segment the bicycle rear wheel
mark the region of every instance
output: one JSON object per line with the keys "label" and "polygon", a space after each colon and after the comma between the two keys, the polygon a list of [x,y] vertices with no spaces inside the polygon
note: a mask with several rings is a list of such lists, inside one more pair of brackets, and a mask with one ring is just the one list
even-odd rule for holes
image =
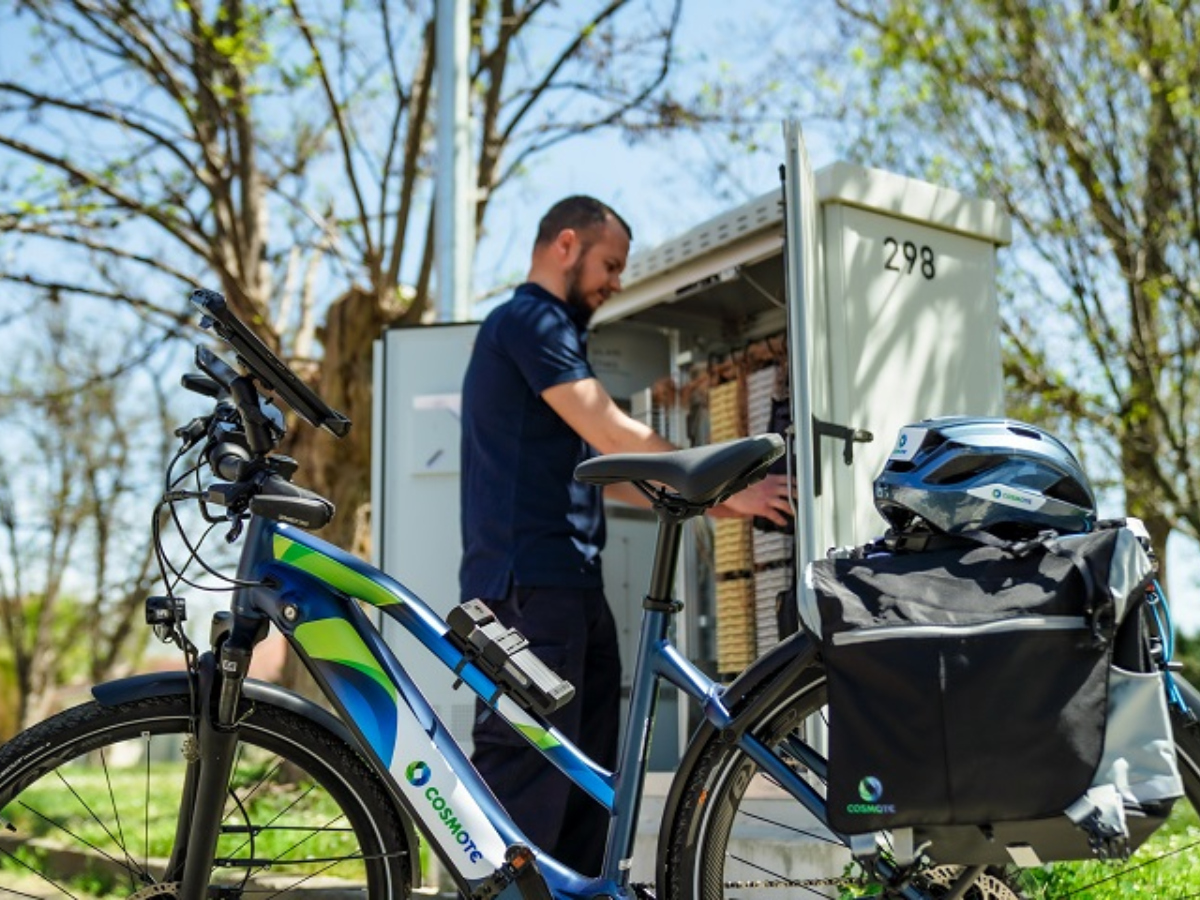
{"label": "bicycle rear wheel", "polygon": [[[767,900],[792,896],[848,898],[871,895],[878,892],[852,860],[847,849],[798,803],[763,773],[744,753],[714,730],[709,732],[688,759],[684,785],[671,810],[673,814],[660,850],[659,896],[665,900]],[[1016,870],[989,869],[966,894],[967,900],[1013,900],[1079,895],[1092,883],[1119,877],[1122,890],[1160,898],[1194,896],[1200,889],[1200,864],[1196,869],[1196,883],[1172,884],[1179,894],[1158,892],[1154,869],[1161,861],[1200,856],[1200,825],[1164,846],[1149,842],[1127,863],[1066,864],[1032,878]],[[751,729],[823,794],[824,783],[789,750],[789,742],[804,740],[804,722],[820,714],[826,700],[824,673],[814,666],[794,676],[790,686]],[[1192,821],[1196,817],[1187,804],[1200,811],[1200,726],[1186,726],[1184,717],[1176,717],[1176,741],[1189,800],[1179,801],[1173,821]],[[933,897],[945,895],[961,868],[935,865],[916,880]],[[1196,715],[1200,717],[1200,693],[1183,684],[1185,700]]]}
{"label": "bicycle rear wheel", "polygon": [[[0,900],[15,898],[175,898],[176,890],[163,874],[175,840],[193,727],[190,697],[182,693],[107,706],[92,702],[60,714],[28,730],[0,748],[0,832]],[[262,702],[244,708],[234,769],[225,805],[209,896],[223,899],[349,897],[378,900],[408,896],[410,864],[397,811],[380,779],[343,740],[311,720]]]}

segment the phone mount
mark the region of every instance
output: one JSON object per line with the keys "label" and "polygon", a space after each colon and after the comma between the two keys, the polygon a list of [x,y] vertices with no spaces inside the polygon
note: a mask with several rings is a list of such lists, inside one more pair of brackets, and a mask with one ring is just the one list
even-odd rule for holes
{"label": "phone mount", "polygon": [[215,291],[197,289],[191,295],[190,302],[204,314],[200,324],[202,328],[212,330],[233,348],[239,360],[259,384],[281,399],[309,424],[322,428],[340,438],[347,434],[352,424],[350,419],[330,407],[262,342],[260,338],[233,314],[223,296]]}

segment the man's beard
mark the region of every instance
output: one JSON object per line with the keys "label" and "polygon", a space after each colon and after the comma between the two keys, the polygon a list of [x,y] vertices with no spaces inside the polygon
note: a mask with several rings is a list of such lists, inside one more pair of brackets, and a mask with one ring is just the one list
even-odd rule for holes
{"label": "man's beard", "polygon": [[565,301],[569,307],[576,311],[586,327],[595,311],[587,302],[583,294],[578,287],[579,278],[582,270],[584,253],[568,274]]}

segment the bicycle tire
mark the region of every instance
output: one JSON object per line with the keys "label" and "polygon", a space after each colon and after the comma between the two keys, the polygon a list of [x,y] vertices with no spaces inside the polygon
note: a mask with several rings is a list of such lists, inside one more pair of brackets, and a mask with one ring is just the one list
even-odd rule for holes
{"label": "bicycle tire", "polygon": [[[172,883],[160,881],[174,836],[193,719],[189,695],[175,693],[106,706],[93,701],[68,710],[25,731],[0,748],[0,836],[9,831],[0,848],[0,899],[34,897],[175,898]],[[353,748],[318,723],[268,703],[243,704],[234,773],[226,803],[210,894],[233,900],[240,897],[273,898],[343,895],[373,900],[398,900],[409,894],[411,869],[399,814],[384,784]]]}
{"label": "bicycle tire", "polygon": [[[847,898],[857,896],[846,873],[854,871],[848,851],[792,798],[766,780],[752,761],[716,729],[705,726],[681,769],[682,789],[668,802],[665,843],[660,845],[658,896],[664,900],[720,900],[729,896],[744,900],[797,895]],[[803,721],[819,713],[826,701],[824,672],[816,664],[796,674],[787,674],[790,684],[749,730],[774,747]],[[1195,810],[1200,811],[1200,725],[1176,715],[1176,742],[1186,793]],[[1020,900],[1026,895],[1015,870],[990,869],[966,895],[969,900]],[[929,873],[927,889],[934,898],[951,882],[959,867],[942,866]],[[1183,682],[1180,689],[1190,710],[1200,718],[1200,692]]]}

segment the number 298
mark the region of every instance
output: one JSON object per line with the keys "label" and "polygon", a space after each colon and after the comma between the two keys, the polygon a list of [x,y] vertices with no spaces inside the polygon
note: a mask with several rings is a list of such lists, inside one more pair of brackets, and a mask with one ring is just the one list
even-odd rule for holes
{"label": "number 298", "polygon": [[885,249],[890,248],[884,266],[888,270],[912,274],[919,267],[920,274],[927,280],[932,280],[936,275],[935,254],[929,246],[918,246],[911,241],[900,242],[891,236],[884,239]]}

